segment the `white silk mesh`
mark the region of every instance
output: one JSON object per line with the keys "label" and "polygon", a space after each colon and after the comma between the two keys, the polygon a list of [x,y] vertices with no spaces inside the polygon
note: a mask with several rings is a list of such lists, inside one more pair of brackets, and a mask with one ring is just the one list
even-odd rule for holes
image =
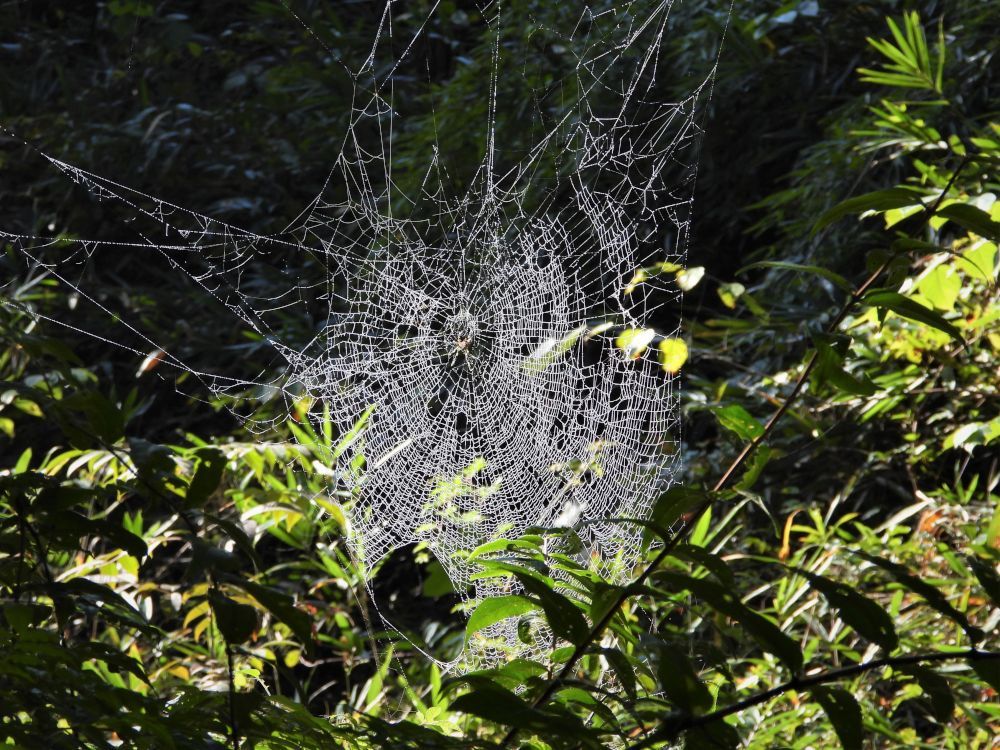
{"label": "white silk mesh", "polygon": [[[631,328],[656,328],[659,336],[677,335],[680,292],[670,274],[650,273],[644,282],[628,288],[638,269],[685,260],[699,130],[696,121],[712,77],[694,78],[687,96],[676,102],[666,95],[682,76],[662,55],[674,0],[665,1],[564,3],[556,27],[537,27],[549,54],[571,57],[572,76],[557,81],[516,53],[521,43],[504,35],[526,11],[521,3],[476,3],[484,38],[493,38],[491,74],[482,81],[484,157],[467,184],[456,184],[438,148],[424,154],[425,176],[418,190],[402,195],[393,178],[395,137],[409,125],[393,104],[393,79],[419,41],[393,37],[394,3],[388,3],[367,60],[344,61],[355,90],[351,121],[339,157],[322,192],[280,236],[262,236],[156,198],[48,156],[48,160],[100,200],[116,201],[153,228],[134,243],[54,240],[6,234],[6,240],[71,286],[70,267],[104,253],[129,253],[166,262],[195,281],[276,347],[286,367],[279,379],[239,376],[236,365],[195,373],[217,393],[239,393],[255,387],[313,400],[316,418],[326,409],[346,442],[331,462],[331,489],[349,494],[347,542],[366,575],[392,550],[416,542],[426,542],[463,597],[474,600],[511,590],[508,584],[475,581],[461,551],[538,526],[577,526],[585,547],[579,556],[612,578],[626,576],[638,548],[638,527],[612,519],[643,517],[653,496],[672,482],[678,454],[677,380],[657,364],[654,346],[637,359],[613,343],[617,334]],[[516,622],[487,629],[472,645],[474,663],[497,659],[503,642],[516,643]],[[510,153],[497,122],[530,122],[531,145],[521,153]],[[295,315],[315,322],[310,341],[289,341],[282,324]],[[505,99],[509,76],[534,93],[534,102]],[[164,361],[189,370],[181,360],[142,333],[137,322],[120,323],[162,350]],[[265,286],[257,270],[268,263],[274,270]],[[452,135],[438,129],[439,144]]]}

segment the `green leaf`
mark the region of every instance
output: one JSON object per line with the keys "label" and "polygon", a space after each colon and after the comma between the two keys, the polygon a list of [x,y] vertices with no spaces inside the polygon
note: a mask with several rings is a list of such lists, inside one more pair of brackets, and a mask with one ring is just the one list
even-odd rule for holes
{"label": "green leaf", "polygon": [[603,656],[611,666],[620,684],[630,699],[634,701],[637,695],[636,688],[636,675],[639,671],[639,666],[633,664],[625,653],[616,648],[599,648],[596,652]]}
{"label": "green leaf", "polygon": [[878,290],[867,293],[861,300],[864,304],[891,311],[903,317],[908,318],[945,332],[958,342],[964,344],[964,340],[960,331],[953,325],[932,309],[918,303],[896,292],[884,290]]}
{"label": "green leaf", "polygon": [[962,280],[955,268],[948,264],[942,264],[937,266],[921,279],[917,285],[918,292],[932,304],[934,308],[944,311],[951,311],[954,307],[962,286]]}
{"label": "green leaf", "polygon": [[723,407],[714,408],[713,410],[720,424],[725,428],[731,431],[744,440],[752,440],[763,435],[764,428],[748,411],[738,404],[734,404]]}
{"label": "green leaf", "polygon": [[980,641],[985,636],[980,628],[972,626],[965,614],[955,608],[947,599],[941,591],[925,581],[909,572],[906,568],[899,564],[861,551],[854,551],[854,554],[887,572],[900,584],[923,598],[929,606],[955,622],[962,628],[973,643]]}
{"label": "green leaf", "polygon": [[988,213],[977,207],[967,203],[951,203],[940,208],[936,211],[936,215],[944,217],[958,224],[964,228],[980,236],[995,242],[1000,240],[1000,222],[993,221]]}
{"label": "green leaf", "polygon": [[683,711],[696,715],[704,713],[712,707],[713,697],[706,685],[699,679],[689,659],[679,648],[665,644],[658,649],[658,667],[660,687],[669,699]]}
{"label": "green leaf", "polygon": [[215,589],[209,589],[208,597],[217,627],[229,644],[238,644],[247,641],[258,627],[257,611],[251,606],[236,602]]}
{"label": "green leaf", "polygon": [[942,723],[947,723],[953,715],[955,707],[955,700],[947,680],[937,672],[930,668],[919,665],[903,665],[896,668],[900,671],[913,677],[919,684],[923,692],[930,700],[932,712],[936,719]]}
{"label": "green leaf", "polygon": [[746,468],[740,479],[734,486],[734,490],[747,491],[751,489],[767,465],[771,457],[772,453],[771,448],[766,445],[760,444],[745,463]]}
{"label": "green leaf", "polygon": [[841,618],[862,637],[881,646],[887,652],[892,652],[898,645],[898,637],[892,618],[882,606],[862,595],[847,585],[795,567],[790,568],[807,579],[812,587],[821,593],[838,612]]}
{"label": "green leaf", "polygon": [[815,225],[812,231],[814,235],[823,228],[847,215],[872,211],[879,212],[901,207],[922,204],[922,200],[927,194],[923,191],[905,187],[896,187],[888,189],[872,192],[848,199],[835,206],[822,215]]}
{"label": "green leaf", "polygon": [[466,628],[466,638],[471,637],[475,633],[507,618],[514,617],[541,607],[538,602],[521,595],[507,595],[503,596],[486,598],[477,606],[470,616]]}
{"label": "green leaf", "polygon": [[615,345],[624,352],[627,357],[631,359],[639,359],[656,336],[656,331],[653,329],[625,329],[615,340]]}
{"label": "green leaf", "polygon": [[532,575],[522,572],[514,573],[528,594],[539,601],[549,625],[555,635],[579,646],[589,634],[590,628],[582,612],[570,599],[550,588],[549,584]]}
{"label": "green leaf", "polygon": [[760,261],[745,266],[735,273],[739,275],[756,268],[775,268],[817,275],[829,281],[844,291],[849,293],[853,292],[853,287],[849,281],[841,275],[820,266],[800,264],[780,261]]}
{"label": "green leaf", "polygon": [[678,589],[687,589],[696,597],[717,611],[738,622],[758,643],[762,649],[775,655],[790,669],[796,673],[802,669],[803,655],[798,645],[772,622],[741,602],[731,586],[725,586],[706,579],[699,579],[671,572],[658,572],[656,576],[657,580],[672,585]]}
{"label": "green leaf", "polygon": [[860,707],[851,693],[841,688],[817,687],[811,690],[812,696],[822,707],[833,727],[844,750],[863,750],[863,719]]}

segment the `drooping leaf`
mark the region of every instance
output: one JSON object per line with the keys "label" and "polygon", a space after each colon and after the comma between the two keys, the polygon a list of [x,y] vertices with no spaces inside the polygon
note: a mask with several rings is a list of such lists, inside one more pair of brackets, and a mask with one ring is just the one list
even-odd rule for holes
{"label": "drooping leaf", "polygon": [[686,513],[693,510],[702,504],[709,502],[712,497],[710,493],[695,488],[679,485],[675,485],[659,495],[653,504],[649,517],[649,524],[646,528],[643,539],[644,546],[648,547],[654,534],[663,538],[667,538],[674,523]]}
{"label": "drooping leaf", "polygon": [[989,684],[997,693],[1000,693],[1000,659],[984,656],[970,659],[969,662],[978,677]]}
{"label": "drooping leaf", "polygon": [[1000,240],[1000,223],[993,220],[988,213],[977,207],[967,203],[953,203],[943,206],[936,211],[937,216],[942,216],[958,224],[964,228],[982,237],[996,242]]}
{"label": "drooping leaf", "polygon": [[983,630],[971,624],[965,614],[955,608],[940,590],[910,572],[902,565],[862,551],[854,551],[854,554],[864,559],[888,573],[899,583],[912,592],[922,597],[930,607],[957,623],[965,632],[973,643],[980,641],[984,636]]}
{"label": "drooping leaf", "polygon": [[258,583],[240,578],[232,577],[231,582],[248,593],[269,611],[275,618],[289,627],[299,641],[311,652],[313,647],[312,620],[307,613],[295,606],[294,601],[291,596],[275,589]]}
{"label": "drooping leaf", "polygon": [[996,606],[1000,607],[1000,576],[994,566],[986,563],[973,556],[967,556],[966,560],[984,590]]}
{"label": "drooping leaf", "polygon": [[687,730],[684,734],[683,750],[736,750],[740,745],[741,739],[735,728],[721,720]]}
{"label": "drooping leaf", "polygon": [[822,707],[833,727],[844,750],[863,750],[863,718],[861,709],[853,695],[845,689],[820,686],[812,689],[811,693],[813,697]]}
{"label": "drooping leaf", "polygon": [[664,583],[677,590],[687,589],[695,597],[714,609],[739,623],[757,642],[762,649],[777,656],[788,668],[797,673],[802,668],[803,660],[802,652],[797,643],[779,629],[775,624],[759,613],[746,606],[737,596],[732,587],[722,585],[707,579],[700,579],[672,572],[657,572],[656,577],[657,581]]}
{"label": "drooping leaf", "polygon": [[942,331],[946,333],[960,343],[965,343],[961,333],[954,325],[943,318],[939,313],[894,291],[882,290],[876,290],[866,294],[861,300],[865,304],[882,309],[891,311],[902,317],[916,321]]}
{"label": "drooping leaf", "polygon": [[898,636],[892,619],[884,608],[847,585],[798,568],[791,568],[809,581],[810,585],[821,593],[837,610],[841,618],[861,636],[879,645],[889,653],[898,646]]}
{"label": "drooping leaf", "polygon": [[185,501],[188,508],[201,507],[213,492],[218,488],[225,470],[226,460],[222,452],[214,448],[200,448],[195,453],[197,460],[195,472],[187,489]]}
{"label": "drooping leaf", "polygon": [[848,199],[835,206],[822,215],[811,231],[815,234],[830,224],[849,214],[858,214],[868,211],[881,211],[908,206],[922,204],[922,200],[927,194],[923,191],[907,187],[895,187],[890,189],[875,191]]}

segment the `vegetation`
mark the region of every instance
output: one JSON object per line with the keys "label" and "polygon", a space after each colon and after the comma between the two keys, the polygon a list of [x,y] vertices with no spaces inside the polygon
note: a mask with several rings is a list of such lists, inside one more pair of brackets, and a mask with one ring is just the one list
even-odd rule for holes
{"label": "vegetation", "polygon": [[[728,30],[707,124],[690,261],[706,273],[686,298],[685,481],[660,497],[646,526],[648,548],[627,586],[607,581],[555,549],[573,548],[573,532],[551,528],[474,553],[484,576],[516,577],[526,593],[483,601],[467,621],[436,563],[421,548],[397,551],[369,584],[385,614],[407,637],[385,631],[343,542],[344,513],[328,494],[329,457],[346,437],[305,420],[306,402],[261,435],[249,434],[222,404],[134,354],[56,324],[70,308],[77,329],[102,330],[100,311],[76,303],[71,290],[5,248],[0,332],[0,739],[15,748],[642,747],[734,748],[993,747],[1000,732],[1000,393],[1000,201],[1000,122],[996,109],[1000,17],[980,0],[869,3],[757,0],[738,4]],[[120,232],[113,206],[88,202],[20,139],[102,174],[127,175],[138,188],[268,232],[295,216],[337,151],[325,136],[343,122],[345,92],[322,58],[365,39],[376,12],[307,1],[291,4],[316,37],[291,20],[283,1],[210,5],[112,0],[92,10],[65,3],[0,6],[3,147],[0,227],[26,234]],[[218,332],[238,325],[178,279],[143,277],[125,255],[116,264],[83,269],[99,294],[127,294],[131,315],[198,366],[220,356],[268,367],[267,344],[255,338],[219,354]],[[457,10],[435,15],[440,107],[457,154],[470,147],[481,42]],[[540,612],[555,635],[540,656],[457,677],[445,674],[413,645],[448,659],[490,621]],[[679,71],[713,56],[729,4],[685,0],[669,45]],[[406,132],[400,158],[431,147],[432,122]],[[559,4],[526,3],[541,20]],[[264,425],[273,406],[247,403]],[[430,3],[414,2],[413,17],[425,17]],[[400,106],[421,106],[403,87]]]}

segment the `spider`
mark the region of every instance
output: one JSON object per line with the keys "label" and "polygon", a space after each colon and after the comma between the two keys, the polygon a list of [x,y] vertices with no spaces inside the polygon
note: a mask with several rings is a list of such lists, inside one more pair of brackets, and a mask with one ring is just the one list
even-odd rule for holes
{"label": "spider", "polygon": [[471,346],[472,340],[470,336],[462,335],[457,338],[453,348],[449,356],[448,365],[450,367],[455,365],[460,355],[464,360],[468,355],[469,347]]}

